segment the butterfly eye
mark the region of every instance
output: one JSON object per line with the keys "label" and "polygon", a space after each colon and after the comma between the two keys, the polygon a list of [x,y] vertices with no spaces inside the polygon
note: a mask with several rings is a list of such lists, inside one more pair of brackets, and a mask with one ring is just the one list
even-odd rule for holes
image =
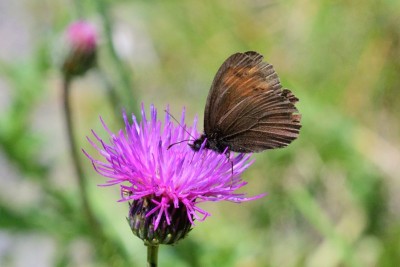
{"label": "butterfly eye", "polygon": [[194,144],[196,150],[200,150],[202,143],[198,141],[200,141],[201,140],[196,140],[196,142]]}
{"label": "butterfly eye", "polygon": [[199,139],[196,140],[191,144],[188,145],[195,151],[199,151],[201,149],[202,143],[205,140]]}

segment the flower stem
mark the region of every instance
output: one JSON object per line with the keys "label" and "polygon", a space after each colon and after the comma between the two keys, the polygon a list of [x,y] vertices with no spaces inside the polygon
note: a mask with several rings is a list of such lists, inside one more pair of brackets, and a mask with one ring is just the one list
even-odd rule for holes
{"label": "flower stem", "polygon": [[132,73],[127,66],[121,59],[118,55],[113,43],[112,36],[112,25],[109,13],[109,8],[105,0],[97,0],[95,1],[98,12],[102,18],[103,24],[104,33],[106,41],[107,48],[109,53],[110,54],[115,66],[116,72],[119,76],[119,80],[120,85],[124,90],[123,96],[122,100],[126,102],[123,103],[126,108],[130,108],[129,112],[132,112],[139,115],[137,107],[139,106],[138,99],[134,94],[132,77]]}
{"label": "flower stem", "polygon": [[147,248],[147,267],[156,267],[159,265],[157,264],[158,258],[158,250],[159,246],[158,245],[154,246],[148,245]]}
{"label": "flower stem", "polygon": [[67,75],[64,75],[63,80],[63,100],[65,117],[70,150],[71,155],[76,173],[79,190],[79,195],[84,215],[89,227],[89,234],[97,244],[101,244],[100,254],[105,258],[117,266],[128,266],[128,264],[124,265],[123,264],[127,259],[122,248],[107,236],[102,229],[99,221],[95,215],[90,205],[87,192],[87,182],[84,175],[83,168],[79,160],[79,151],[77,148],[77,143],[73,133],[74,133],[72,118],[72,113],[70,101],[70,94],[72,78]]}
{"label": "flower stem", "polygon": [[98,224],[92,211],[90,207],[87,195],[87,184],[84,175],[82,166],[79,160],[79,154],[77,148],[77,143],[74,136],[73,132],[74,132],[72,120],[72,116],[70,102],[70,90],[71,78],[66,75],[63,80],[63,99],[65,118],[66,122],[68,139],[69,143],[70,151],[77,177],[78,184],[79,190],[79,195],[83,209],[84,214],[87,218],[88,222],[93,228],[93,229],[97,229]]}
{"label": "flower stem", "polygon": [[97,70],[97,75],[98,79],[102,81],[107,92],[108,98],[109,101],[113,111],[116,121],[120,118],[121,110],[123,110],[123,107],[121,102],[120,97],[117,93],[116,89],[113,84],[112,84],[108,78],[106,73],[99,67],[95,70]]}

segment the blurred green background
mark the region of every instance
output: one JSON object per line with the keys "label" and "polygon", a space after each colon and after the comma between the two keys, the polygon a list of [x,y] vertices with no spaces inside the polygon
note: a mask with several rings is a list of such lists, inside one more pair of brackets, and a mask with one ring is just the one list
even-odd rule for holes
{"label": "blurred green background", "polygon": [[[179,115],[183,106],[187,107],[187,124],[198,114],[201,122],[209,87],[220,64],[231,54],[251,50],[259,51],[275,68],[284,86],[291,89],[300,99],[298,106],[303,116],[300,138],[285,149],[269,151],[254,155],[256,162],[243,176],[249,183],[245,190],[250,196],[268,191],[268,196],[260,200],[242,204],[222,203],[203,205],[213,215],[204,222],[198,223],[188,237],[173,247],[161,246],[159,256],[159,266],[237,266],[244,267],[279,266],[400,266],[400,115],[400,0],[330,1],[268,1],[208,0],[132,1],[0,0],[0,232],[0,266],[145,266],[146,250],[141,240],[133,236],[125,219],[128,209],[127,203],[116,203],[119,196],[118,187],[97,187],[106,180],[96,174],[88,160],[81,156],[89,184],[90,201],[104,231],[113,241],[114,252],[93,237],[81,210],[75,174],[70,157],[62,108],[61,77],[57,63],[64,45],[60,40],[67,25],[80,17],[96,24],[100,32],[98,67],[73,83],[72,98],[75,134],[80,146],[95,154],[86,140],[92,129],[105,134],[98,117],[102,115],[113,131],[117,131],[121,125],[120,107],[134,112],[142,101],[147,108],[153,102],[161,113],[168,103],[172,114]],[[109,90],[116,90],[123,100],[116,109],[110,103]]]}

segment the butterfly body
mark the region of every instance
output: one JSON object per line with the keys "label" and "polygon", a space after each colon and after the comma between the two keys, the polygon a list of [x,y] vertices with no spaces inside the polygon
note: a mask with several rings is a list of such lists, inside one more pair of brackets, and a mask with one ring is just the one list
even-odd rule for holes
{"label": "butterfly body", "polygon": [[189,146],[195,151],[200,150],[201,146],[205,140],[205,148],[221,153],[227,153],[231,151],[243,153],[259,152],[268,149],[284,147],[297,138],[301,126],[300,121],[301,117],[295,105],[298,100],[289,89],[282,89],[278,76],[271,65],[262,61],[263,56],[255,52],[249,52],[233,54],[222,64],[213,81],[206,103],[204,117],[204,133]]}
{"label": "butterfly body", "polygon": [[195,151],[199,151],[204,141],[206,140],[205,147],[206,149],[210,149],[219,153],[229,153],[231,150],[230,143],[223,140],[223,139],[219,138],[218,134],[214,133],[213,135],[208,137],[206,134],[203,134],[191,144],[188,145]]}

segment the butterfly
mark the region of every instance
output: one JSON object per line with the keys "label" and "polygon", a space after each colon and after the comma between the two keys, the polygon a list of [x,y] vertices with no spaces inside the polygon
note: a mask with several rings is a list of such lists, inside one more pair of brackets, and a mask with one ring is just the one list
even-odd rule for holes
{"label": "butterfly", "polygon": [[204,116],[204,133],[188,145],[195,151],[199,151],[205,141],[205,148],[220,153],[224,153],[228,156],[230,151],[244,153],[260,152],[264,150],[285,147],[298,137],[301,126],[300,122],[301,116],[295,106],[298,99],[290,90],[282,88],[279,78],[272,65],[263,61],[263,56],[253,50],[243,53],[236,53],[230,56],[220,67],[214,79],[206,101]]}

